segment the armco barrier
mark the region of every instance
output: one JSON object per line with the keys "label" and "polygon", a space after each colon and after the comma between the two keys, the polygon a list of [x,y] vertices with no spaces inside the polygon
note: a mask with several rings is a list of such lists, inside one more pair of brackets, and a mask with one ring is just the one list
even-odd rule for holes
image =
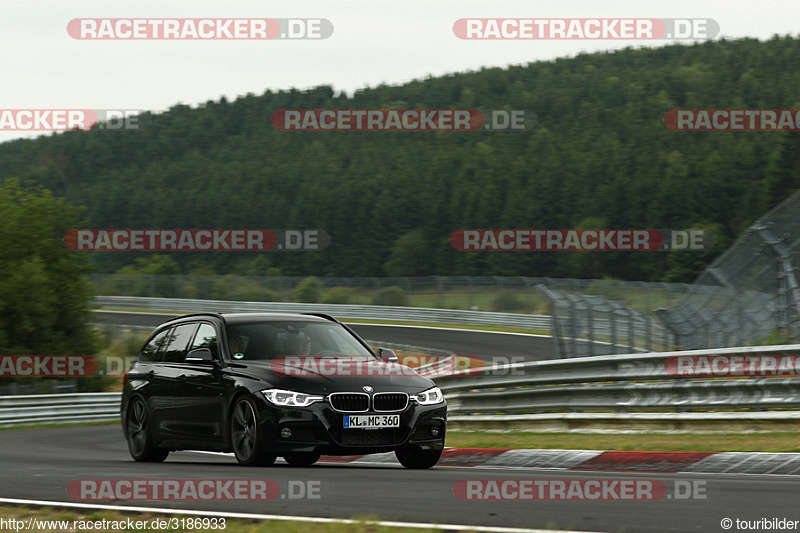
{"label": "armco barrier", "polygon": [[0,396],[0,428],[37,425],[93,422],[98,422],[119,420],[121,393],[76,393],[72,394],[27,395],[17,396]]}
{"label": "armco barrier", "polygon": [[[477,375],[434,376],[437,385],[443,390],[448,401],[448,410],[456,426],[465,426],[467,421],[491,425],[533,421],[537,413],[581,411],[607,411],[590,415],[594,421],[603,418],[625,422],[643,417],[669,423],[691,416],[705,422],[726,423],[745,417],[752,421],[791,419],[796,426],[797,413],[786,411],[743,413],[738,411],[776,409],[800,410],[800,377],[676,377],[667,372],[665,362],[673,356],[779,356],[800,354],[800,345],[728,348],[724,349],[590,357],[555,361],[533,362],[485,368]],[[115,420],[119,417],[120,393],[34,395],[0,397],[0,427],[41,424]],[[704,413],[687,413],[694,410],[708,411]]]}
{"label": "armco barrier", "polygon": [[449,413],[457,415],[485,413],[500,414],[537,413],[559,411],[609,411],[618,412],[649,411],[732,410],[737,409],[800,408],[800,378],[797,369],[783,377],[777,376],[738,377],[730,376],[682,377],[670,375],[665,364],[670,357],[705,356],[767,356],[800,355],[800,345],[748,347],[642,354],[603,356],[539,362],[530,362],[485,368],[477,375],[466,374],[434,377],[447,398]]}

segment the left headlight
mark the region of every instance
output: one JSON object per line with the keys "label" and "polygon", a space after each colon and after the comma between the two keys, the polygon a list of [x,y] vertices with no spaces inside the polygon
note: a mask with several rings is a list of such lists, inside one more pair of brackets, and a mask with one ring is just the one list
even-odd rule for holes
{"label": "left headlight", "polygon": [[324,400],[322,396],[315,396],[304,393],[292,391],[276,389],[270,389],[261,391],[269,402],[274,405],[282,407],[305,407],[315,402]]}
{"label": "left headlight", "polygon": [[411,399],[415,401],[420,405],[432,405],[442,403],[444,399],[442,391],[438,387],[434,387],[425,391],[412,396],[411,395]]}

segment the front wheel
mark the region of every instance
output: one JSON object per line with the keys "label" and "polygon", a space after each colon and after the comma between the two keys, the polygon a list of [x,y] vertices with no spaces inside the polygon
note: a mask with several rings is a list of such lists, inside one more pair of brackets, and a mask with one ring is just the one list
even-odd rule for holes
{"label": "front wheel", "polygon": [[128,410],[126,427],[128,444],[130,453],[134,460],[141,462],[164,462],[170,451],[154,447],[152,441],[152,437],[149,424],[149,417],[145,402],[140,397],[136,397],[131,400]]}
{"label": "front wheel", "polygon": [[238,462],[243,465],[250,466],[267,466],[273,464],[276,459],[275,455],[264,454],[261,448],[261,432],[257,425],[255,405],[248,397],[242,397],[235,404],[231,418],[231,446]]}
{"label": "front wheel", "polygon": [[398,460],[405,468],[412,469],[427,469],[433,467],[439,460],[442,453],[442,449],[434,450],[422,450],[416,447],[406,447],[395,450],[395,454]]}

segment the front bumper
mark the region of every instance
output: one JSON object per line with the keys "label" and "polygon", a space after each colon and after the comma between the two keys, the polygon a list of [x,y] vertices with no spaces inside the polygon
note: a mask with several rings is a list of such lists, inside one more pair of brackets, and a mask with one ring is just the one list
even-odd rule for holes
{"label": "front bumper", "polygon": [[[277,407],[267,402],[263,395],[254,395],[259,406],[258,420],[263,437],[262,441],[264,452],[281,456],[288,453],[313,452],[329,455],[348,455],[390,452],[405,446],[413,446],[423,450],[444,449],[447,409],[446,402],[429,406],[422,406],[412,402],[403,411],[392,413],[400,416],[399,428],[373,429],[344,429],[344,414],[333,410],[328,401],[318,402],[304,408]],[[281,437],[281,431],[285,428],[292,429],[292,435],[287,438]],[[432,428],[438,428],[438,435],[433,437]],[[369,412],[356,414],[389,414]]]}

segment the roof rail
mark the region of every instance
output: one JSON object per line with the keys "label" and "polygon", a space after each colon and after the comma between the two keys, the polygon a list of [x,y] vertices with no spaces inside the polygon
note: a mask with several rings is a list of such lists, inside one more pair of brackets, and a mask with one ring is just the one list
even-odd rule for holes
{"label": "roof rail", "polygon": [[224,321],[224,317],[220,313],[212,312],[197,312],[199,313],[194,313],[182,315],[175,316],[167,321],[168,322],[179,319],[194,317],[211,316],[219,319]]}
{"label": "roof rail", "polygon": [[339,322],[336,318],[331,315],[323,313],[313,312],[310,312],[306,313],[302,313],[303,315],[314,316],[318,317],[334,322],[339,323]]}

